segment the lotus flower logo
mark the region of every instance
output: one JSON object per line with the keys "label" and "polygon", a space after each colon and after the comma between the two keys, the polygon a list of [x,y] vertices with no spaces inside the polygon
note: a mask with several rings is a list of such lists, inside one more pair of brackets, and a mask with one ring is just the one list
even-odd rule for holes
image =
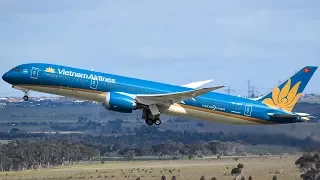
{"label": "lotus flower logo", "polygon": [[48,68],[47,69],[46,67],[45,72],[51,73],[55,73],[55,69],[54,69],[51,67]]}
{"label": "lotus flower logo", "polygon": [[278,88],[273,89],[272,94],[272,98],[267,98],[262,102],[270,107],[275,108],[280,108],[287,111],[291,111],[299,99],[301,95],[301,93],[297,94],[297,92],[301,83],[302,82],[297,82],[291,89],[291,79],[289,79],[285,85],[281,90],[277,87]]}

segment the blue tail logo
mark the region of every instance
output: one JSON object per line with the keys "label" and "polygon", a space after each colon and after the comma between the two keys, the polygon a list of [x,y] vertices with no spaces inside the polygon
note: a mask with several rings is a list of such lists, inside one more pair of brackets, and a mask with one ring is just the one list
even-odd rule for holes
{"label": "blue tail logo", "polygon": [[291,112],[301,96],[303,91],[307,85],[317,68],[318,67],[312,66],[306,66],[286,81],[279,86],[274,88],[272,91],[265,96],[259,99],[263,103],[272,108],[278,108],[287,111]]}

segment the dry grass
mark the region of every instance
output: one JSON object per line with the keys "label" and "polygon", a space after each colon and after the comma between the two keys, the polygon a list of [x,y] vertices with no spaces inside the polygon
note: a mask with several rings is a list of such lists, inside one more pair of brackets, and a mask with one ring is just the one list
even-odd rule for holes
{"label": "dry grass", "polygon": [[35,170],[16,172],[4,172],[0,173],[0,180],[11,179],[50,179],[54,180],[61,179],[80,179],[84,180],[93,179],[131,180],[135,180],[138,176],[143,180],[160,180],[162,175],[164,175],[170,180],[173,175],[177,176],[177,180],[199,180],[202,174],[208,179],[215,177],[219,180],[232,180],[233,178],[230,174],[232,168],[236,166],[239,162],[244,164],[244,171],[243,175],[247,178],[252,175],[254,179],[263,180],[271,180],[274,175],[278,175],[278,179],[285,180],[292,180],[299,179],[299,170],[296,168],[294,163],[297,157],[292,156],[288,156],[284,158],[274,157],[266,159],[260,158],[249,158],[243,159],[241,158],[237,161],[231,159],[199,160],[150,161],[140,162],[107,162],[103,164],[85,164],[68,167],[63,167],[48,169]]}

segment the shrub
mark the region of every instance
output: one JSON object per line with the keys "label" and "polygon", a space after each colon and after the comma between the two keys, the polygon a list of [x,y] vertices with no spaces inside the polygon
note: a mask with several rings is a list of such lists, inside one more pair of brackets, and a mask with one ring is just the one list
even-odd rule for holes
{"label": "shrub", "polygon": [[244,165],[240,163],[236,166],[239,168],[242,168],[243,170],[244,166]]}
{"label": "shrub", "polygon": [[232,175],[236,175],[241,174],[242,170],[241,168],[233,168],[231,172]]}
{"label": "shrub", "polygon": [[253,177],[251,176],[249,176],[248,180],[253,180]]}
{"label": "shrub", "polygon": [[201,180],[205,180],[205,176],[203,174],[200,179]]}

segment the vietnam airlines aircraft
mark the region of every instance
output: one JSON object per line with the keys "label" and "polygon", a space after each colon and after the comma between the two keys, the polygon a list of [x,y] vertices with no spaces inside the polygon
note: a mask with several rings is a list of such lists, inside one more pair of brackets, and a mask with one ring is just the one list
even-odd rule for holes
{"label": "vietnam airlines aircraft", "polygon": [[28,91],[35,91],[82,99],[98,102],[102,103],[105,109],[124,113],[131,113],[135,110],[142,110],[142,117],[148,125],[161,125],[160,115],[164,114],[176,116],[183,116],[215,122],[233,124],[278,124],[304,122],[308,121],[312,116],[305,113],[292,112],[292,110],[302,94],[303,91],[318,67],[312,66],[307,66],[303,68],[283,83],[264,96],[257,99],[250,99],[214,92],[210,92],[225,87],[221,86],[204,88],[199,88],[210,81],[201,81],[179,86],[126,77],[110,74],[75,68],[52,64],[36,63],[29,64],[23,64],[15,67],[3,75],[3,80],[11,84],[13,88],[21,90],[25,93],[24,100],[28,101]]}

